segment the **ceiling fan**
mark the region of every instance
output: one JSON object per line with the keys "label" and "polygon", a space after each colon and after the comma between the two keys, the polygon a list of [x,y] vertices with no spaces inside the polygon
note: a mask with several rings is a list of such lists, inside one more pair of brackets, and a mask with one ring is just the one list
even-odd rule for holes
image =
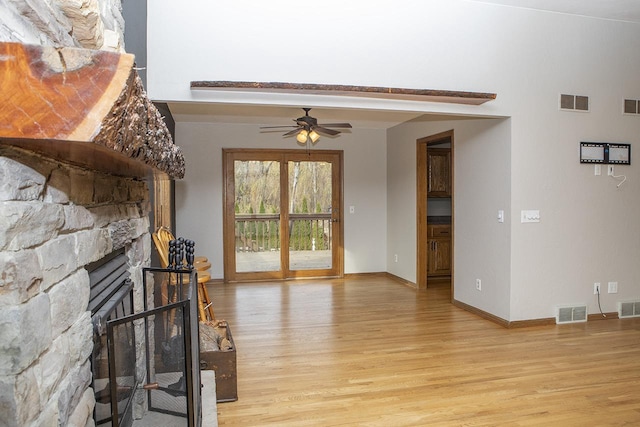
{"label": "ceiling fan", "polygon": [[285,137],[296,135],[296,139],[300,145],[305,145],[310,142],[315,145],[321,134],[331,136],[336,136],[342,132],[331,128],[352,128],[351,124],[347,123],[318,124],[318,122],[316,118],[309,116],[309,112],[312,108],[303,108],[305,115],[294,120],[297,125],[283,126],[268,126],[262,127],[259,129],[280,129],[295,128],[282,134]]}

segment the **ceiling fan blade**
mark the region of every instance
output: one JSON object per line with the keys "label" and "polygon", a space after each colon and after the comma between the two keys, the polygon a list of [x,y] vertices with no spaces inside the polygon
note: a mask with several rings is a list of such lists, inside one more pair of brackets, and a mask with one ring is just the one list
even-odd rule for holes
{"label": "ceiling fan blade", "polygon": [[323,124],[318,124],[318,126],[333,128],[352,128],[352,125],[348,123],[321,123]]}
{"label": "ceiling fan blade", "polygon": [[283,134],[283,137],[291,136],[297,134],[301,129],[300,127],[296,127],[296,129],[290,131]]}
{"label": "ceiling fan blade", "polygon": [[262,129],[277,129],[294,128],[299,126],[291,125],[287,125],[285,126],[263,126],[259,128]]}
{"label": "ceiling fan blade", "polygon": [[340,134],[340,131],[330,129],[322,127],[323,126],[312,126],[311,129],[321,134],[329,135],[330,136],[334,136]]}

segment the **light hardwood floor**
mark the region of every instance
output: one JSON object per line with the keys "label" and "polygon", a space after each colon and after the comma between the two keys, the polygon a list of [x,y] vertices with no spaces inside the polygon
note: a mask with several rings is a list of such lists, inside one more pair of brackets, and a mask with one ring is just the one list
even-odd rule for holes
{"label": "light hardwood floor", "polygon": [[238,401],[218,404],[219,426],[608,426],[640,426],[640,319],[594,321],[584,324],[507,329],[450,305],[449,286],[437,286],[421,292],[383,277],[365,277],[356,279],[269,283],[210,285],[209,290],[217,317],[228,320],[237,346]]}

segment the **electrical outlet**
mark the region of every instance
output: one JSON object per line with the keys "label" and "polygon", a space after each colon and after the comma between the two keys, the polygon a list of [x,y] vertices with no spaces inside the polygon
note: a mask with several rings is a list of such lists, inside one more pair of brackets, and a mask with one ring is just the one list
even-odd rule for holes
{"label": "electrical outlet", "polygon": [[608,282],[608,293],[617,293],[618,291],[618,283],[616,282]]}
{"label": "electrical outlet", "polygon": [[476,279],[476,289],[479,291],[481,291],[481,279]]}
{"label": "electrical outlet", "polygon": [[607,170],[608,176],[613,176],[614,174],[614,165],[608,165]]}
{"label": "electrical outlet", "polygon": [[398,263],[396,262],[398,262],[398,255],[396,254],[394,254],[394,262]]}
{"label": "electrical outlet", "polygon": [[594,284],[594,295],[600,294],[601,287],[601,283],[597,282],[595,283]]}

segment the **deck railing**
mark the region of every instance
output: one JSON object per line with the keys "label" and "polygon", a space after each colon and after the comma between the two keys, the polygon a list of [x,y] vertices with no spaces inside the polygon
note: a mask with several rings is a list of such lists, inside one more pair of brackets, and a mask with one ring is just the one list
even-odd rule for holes
{"label": "deck railing", "polygon": [[[235,239],[237,252],[249,252],[280,251],[280,214],[235,214]],[[289,250],[331,250],[331,213],[315,213],[313,214],[289,214]]]}

